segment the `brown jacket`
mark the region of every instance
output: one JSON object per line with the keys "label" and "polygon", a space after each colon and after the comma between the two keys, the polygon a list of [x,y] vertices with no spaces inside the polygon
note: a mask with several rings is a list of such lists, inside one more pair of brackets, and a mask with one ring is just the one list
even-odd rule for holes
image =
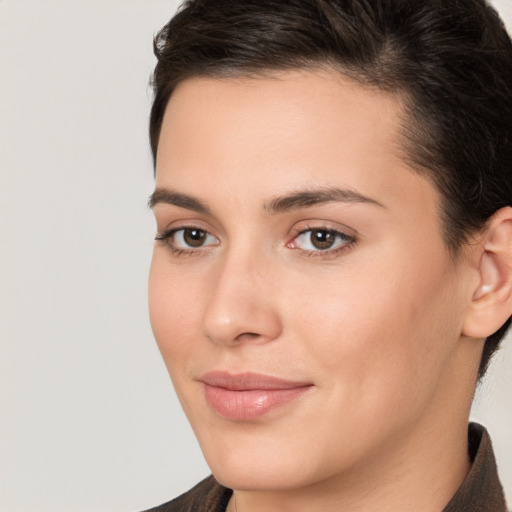
{"label": "brown jacket", "polygon": [[[472,423],[469,427],[468,439],[469,443],[469,452],[472,462],[471,470],[461,486],[442,512],[507,512],[502,488],[498,478],[496,464],[489,435],[482,426]],[[231,490],[220,485],[210,476],[179,497],[167,503],[145,512],[225,512],[227,505],[232,494]]]}

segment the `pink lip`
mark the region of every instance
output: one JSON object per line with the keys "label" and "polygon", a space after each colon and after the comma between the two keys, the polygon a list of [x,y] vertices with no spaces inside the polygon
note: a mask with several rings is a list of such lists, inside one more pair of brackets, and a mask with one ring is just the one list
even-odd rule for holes
{"label": "pink lip", "polygon": [[205,384],[205,393],[208,404],[220,415],[230,420],[247,421],[256,419],[276,408],[284,405],[303,394],[312,387],[312,383],[289,381],[269,376],[249,372],[235,375],[220,371],[213,371],[203,375],[199,380]]}

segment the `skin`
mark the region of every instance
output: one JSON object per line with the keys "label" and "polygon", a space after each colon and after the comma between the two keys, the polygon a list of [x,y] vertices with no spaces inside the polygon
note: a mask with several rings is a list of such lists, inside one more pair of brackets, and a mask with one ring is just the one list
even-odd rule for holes
{"label": "skin", "polygon": [[[469,470],[466,441],[467,421],[483,344],[480,338],[465,336],[464,330],[481,278],[476,247],[465,248],[455,263],[443,242],[438,195],[432,184],[409,168],[402,158],[400,128],[403,122],[400,98],[365,88],[329,71],[289,71],[272,77],[228,79],[193,78],[181,83],[172,95],[164,119],[158,150],[156,189],[176,192],[195,199],[208,209],[203,211],[175,196],[155,195],[154,211],[160,236],[170,229],[198,228],[209,234],[201,247],[186,246],[181,231],[155,243],[149,286],[150,312],[154,334],[182,405],[217,481],[235,490],[228,510],[247,511],[412,510],[440,512],[458,488]],[[209,406],[200,376],[214,369],[236,374],[249,371],[312,384],[305,394],[253,421],[234,421],[222,417]],[[338,200],[271,210],[272,201],[302,191],[323,191],[335,188],[356,192],[370,200]],[[318,250],[303,231],[314,228],[341,232],[351,238],[335,236],[334,250]]]}

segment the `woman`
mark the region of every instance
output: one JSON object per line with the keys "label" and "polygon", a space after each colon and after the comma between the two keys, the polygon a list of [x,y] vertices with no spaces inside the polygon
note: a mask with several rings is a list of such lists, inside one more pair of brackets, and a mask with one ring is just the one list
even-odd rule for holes
{"label": "woman", "polygon": [[458,2],[385,0],[188,1],[157,37],[153,108],[150,129],[157,185],[150,201],[158,225],[150,279],[150,311],[153,330],[180,400],[214,475],[186,494],[153,510],[292,511],[340,510],[505,511],[505,505],[487,432],[467,422],[475,386],[510,324],[512,301],[512,44],[495,12],[482,0]]}

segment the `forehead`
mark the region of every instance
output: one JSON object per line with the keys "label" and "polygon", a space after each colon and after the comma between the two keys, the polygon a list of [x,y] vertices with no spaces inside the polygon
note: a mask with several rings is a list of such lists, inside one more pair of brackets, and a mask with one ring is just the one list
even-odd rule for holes
{"label": "forehead", "polygon": [[433,205],[437,195],[430,183],[409,168],[403,157],[401,130],[404,122],[404,110],[400,97],[360,85],[334,71],[301,71],[295,70],[263,77],[217,79],[200,77],[184,81],[175,90],[170,100],[164,117],[157,156],[157,187],[170,187],[191,195],[225,198],[236,196],[246,201],[263,201],[273,196],[286,194],[293,188],[339,187],[356,190],[383,203],[421,201]]}
{"label": "forehead", "polygon": [[265,148],[269,150],[276,148],[297,150],[298,143],[307,143],[303,150],[309,154],[312,147],[323,143],[341,151],[347,147],[354,148],[354,154],[364,146],[364,153],[375,150],[396,154],[400,154],[400,140],[399,133],[404,117],[401,99],[398,95],[386,94],[375,88],[364,87],[332,70],[292,70],[254,78],[245,77],[221,79],[199,77],[186,80],[179,84],[171,97],[165,113],[160,141],[159,152],[167,147],[180,144],[185,139],[202,139],[203,143],[211,142],[216,155],[227,148],[244,147],[250,151],[246,153],[247,157],[257,150]]}

